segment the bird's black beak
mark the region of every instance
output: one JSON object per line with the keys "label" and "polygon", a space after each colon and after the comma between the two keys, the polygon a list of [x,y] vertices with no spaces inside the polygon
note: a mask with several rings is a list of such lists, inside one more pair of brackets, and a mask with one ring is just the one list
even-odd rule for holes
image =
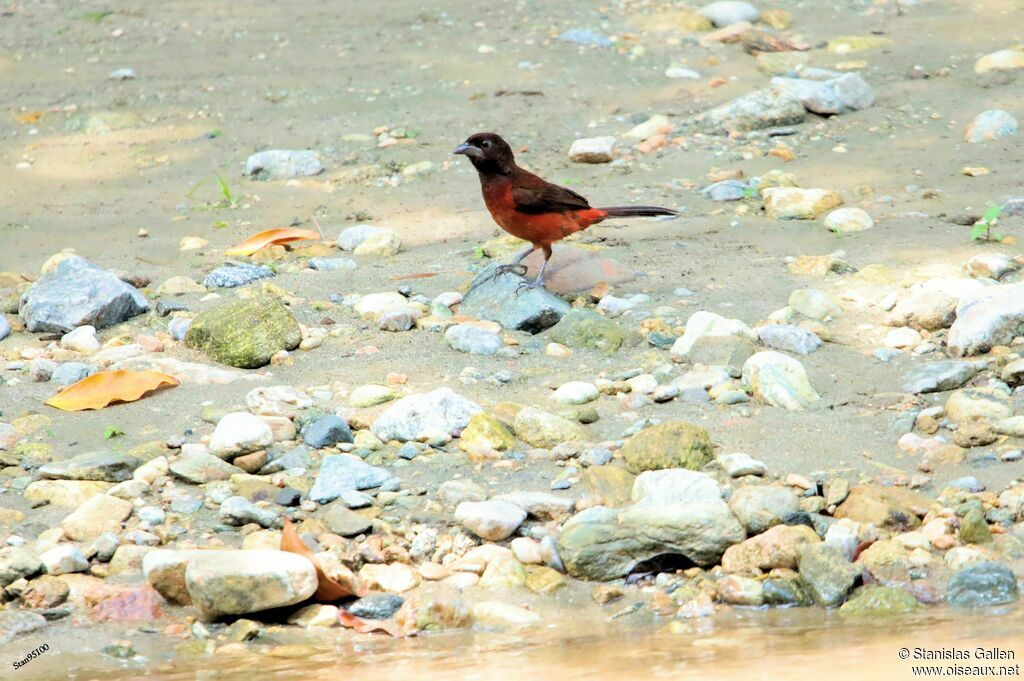
{"label": "bird's black beak", "polygon": [[481,149],[468,143],[463,143],[454,149],[453,154],[458,155],[465,155],[471,158],[480,158],[484,155]]}

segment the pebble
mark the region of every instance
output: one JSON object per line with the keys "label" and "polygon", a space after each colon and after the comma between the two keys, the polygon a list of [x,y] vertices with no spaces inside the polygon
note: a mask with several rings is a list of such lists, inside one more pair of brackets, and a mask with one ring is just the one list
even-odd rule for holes
{"label": "pebble", "polygon": [[872,218],[863,209],[852,207],[847,207],[834,210],[827,214],[824,220],[825,227],[834,232],[841,234],[854,233],[871,229],[874,225]]}
{"label": "pebble", "polygon": [[88,325],[76,328],[63,336],[60,341],[60,347],[85,354],[92,354],[99,351],[101,346],[97,336],[95,327]]}
{"label": "pebble", "polygon": [[499,334],[492,332],[472,324],[459,324],[449,328],[444,334],[447,344],[452,348],[458,351],[473,354],[478,354],[490,356],[496,354],[503,344]]}
{"label": "pebble", "polygon": [[616,138],[609,136],[604,137],[584,138],[573,141],[568,153],[569,159],[574,162],[591,164],[608,163],[615,159]]}
{"label": "pebble", "polygon": [[42,563],[47,574],[52,575],[58,575],[71,573],[84,572],[89,569],[89,562],[79,548],[68,544],[61,544],[41,554],[39,558]]}
{"label": "pebble", "polygon": [[260,418],[247,412],[234,412],[224,416],[219,420],[210,440],[209,451],[222,459],[231,459],[239,455],[262,449],[272,444],[274,440],[273,433],[270,426]]}
{"label": "pebble", "polygon": [[608,47],[613,45],[614,41],[602,34],[590,29],[580,28],[572,28],[565,31],[559,35],[558,40],[585,46]]}
{"label": "pebble", "polygon": [[741,22],[756,22],[761,16],[760,11],[752,4],[738,0],[720,0],[704,6],[697,11],[698,15],[708,18],[716,27],[722,27]]}
{"label": "pebble", "polygon": [[500,500],[491,500],[487,501],[463,501],[455,508],[454,520],[481,538],[490,541],[500,541],[507,538],[523,523],[527,515],[526,511],[512,503]]}
{"label": "pebble", "polygon": [[338,247],[345,251],[360,255],[393,256],[401,250],[402,245],[397,233],[390,229],[367,224],[360,224],[345,229],[339,235],[337,242]]}
{"label": "pebble", "polygon": [[977,143],[996,140],[1016,135],[1019,130],[1019,123],[1013,115],[1003,109],[993,109],[978,114],[967,127],[964,134],[965,140],[970,143]]}
{"label": "pebble", "polygon": [[357,265],[353,260],[346,258],[334,258],[314,257],[309,260],[308,264],[311,269],[324,272],[345,271],[352,271],[356,269]]}
{"label": "pebble", "polygon": [[320,156],[317,152],[309,150],[282,150],[278,149],[259,152],[248,157],[245,172],[251,179],[264,181],[288,179],[312,176],[319,174],[324,170]]}
{"label": "pebble", "polygon": [[274,277],[275,273],[271,268],[262,265],[240,264],[222,266],[210,272],[205,278],[203,284],[208,288],[234,288],[243,286],[262,279]]}
{"label": "pebble", "polygon": [[585,404],[598,399],[600,394],[596,386],[590,383],[579,381],[573,381],[560,385],[553,393],[551,398],[563,404],[578,405]]}
{"label": "pebble", "polygon": [[800,327],[792,325],[775,324],[761,327],[757,331],[759,340],[766,346],[776,350],[782,350],[804,355],[811,354],[821,347],[823,341],[817,335]]}

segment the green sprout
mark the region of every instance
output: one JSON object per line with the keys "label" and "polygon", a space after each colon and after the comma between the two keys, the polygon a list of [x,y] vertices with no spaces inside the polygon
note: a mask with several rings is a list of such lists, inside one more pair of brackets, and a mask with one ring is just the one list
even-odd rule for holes
{"label": "green sprout", "polygon": [[981,218],[971,227],[970,237],[972,241],[984,240],[985,241],[995,241],[999,242],[1003,240],[1003,236],[992,229],[998,221],[1002,207],[994,204],[990,204]]}
{"label": "green sprout", "polygon": [[106,428],[103,433],[104,439],[109,440],[118,437],[122,436],[125,434],[123,430],[116,426],[111,425]]}

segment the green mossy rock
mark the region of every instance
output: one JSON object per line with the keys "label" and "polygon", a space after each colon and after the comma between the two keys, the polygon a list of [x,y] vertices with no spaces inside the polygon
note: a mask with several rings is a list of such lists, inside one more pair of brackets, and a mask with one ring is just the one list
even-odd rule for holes
{"label": "green mossy rock", "polygon": [[886,616],[911,612],[921,607],[919,602],[910,594],[900,588],[870,585],[855,590],[851,596],[839,609],[839,613],[844,616]]}
{"label": "green mossy rock", "polygon": [[676,421],[659,424],[645,429],[627,440],[622,450],[623,459],[628,470],[636,474],[646,471],[673,468],[685,468],[691,470],[699,470],[713,459],[713,444],[707,430],[698,426],[684,421]]}
{"label": "green mossy rock", "polygon": [[282,350],[291,350],[298,346],[301,339],[299,325],[286,306],[276,299],[266,296],[259,296],[249,299],[236,299],[218,305],[195,318],[185,337],[186,347],[202,350],[213,359],[227,365],[240,368],[257,368],[267,365],[274,354]]}
{"label": "green mossy rock", "polygon": [[625,331],[614,321],[590,310],[574,309],[564,315],[560,321],[551,329],[551,339],[572,348],[596,349],[611,354],[620,349],[625,337]]}

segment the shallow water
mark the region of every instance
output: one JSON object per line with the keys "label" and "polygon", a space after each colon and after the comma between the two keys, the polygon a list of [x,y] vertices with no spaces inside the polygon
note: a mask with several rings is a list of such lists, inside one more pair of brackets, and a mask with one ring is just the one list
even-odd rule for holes
{"label": "shallow water", "polygon": [[[968,667],[994,666],[1004,676],[1019,676],[1024,649],[1024,607],[1018,605],[969,613],[934,607],[918,614],[877,620],[851,619],[813,609],[775,610],[736,609],[705,620],[652,619],[640,614],[612,622],[567,620],[524,632],[458,632],[395,640],[378,635],[354,636],[338,629],[321,633],[298,647],[251,646],[252,653],[237,655],[217,653],[207,657],[139,660],[119,662],[103,657],[66,656],[45,660],[30,677],[19,672],[15,678],[124,679],[157,679],[161,681],[197,681],[250,678],[257,673],[261,679],[358,680],[367,679],[515,679],[540,673],[564,681],[646,678],[653,679],[785,679],[826,677],[831,681],[846,679],[914,679],[913,666],[953,668],[963,675]],[[900,659],[900,648],[929,650],[964,651],[970,659],[950,660]],[[978,649],[1004,651],[1013,658],[998,660],[975,658]],[[666,623],[675,621],[676,632],[666,631]]]}

